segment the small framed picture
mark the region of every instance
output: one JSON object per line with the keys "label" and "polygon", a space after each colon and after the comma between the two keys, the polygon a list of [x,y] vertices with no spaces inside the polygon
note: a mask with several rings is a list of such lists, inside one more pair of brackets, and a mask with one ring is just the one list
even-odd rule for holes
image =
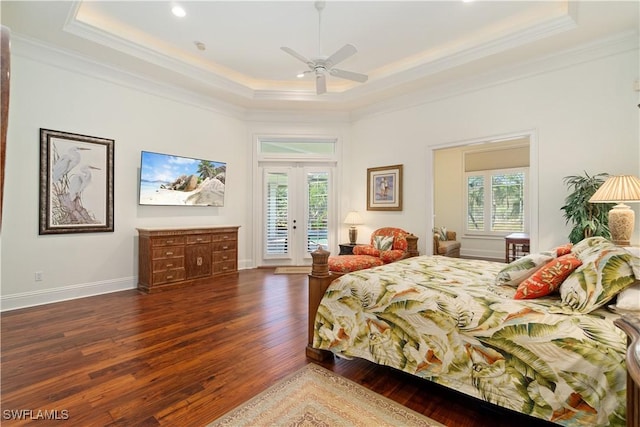
{"label": "small framed picture", "polygon": [[113,173],[114,161],[114,140],[45,129],[40,129],[40,177],[39,234],[83,233],[92,232],[114,232],[114,177]]}
{"label": "small framed picture", "polygon": [[403,165],[394,165],[390,166],[371,168],[367,168],[367,210],[390,211],[402,211],[402,179]]}

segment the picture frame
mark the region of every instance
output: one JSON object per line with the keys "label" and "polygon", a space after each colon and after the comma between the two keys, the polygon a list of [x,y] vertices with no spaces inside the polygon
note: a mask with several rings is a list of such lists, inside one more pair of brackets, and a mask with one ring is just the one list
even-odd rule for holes
{"label": "picture frame", "polygon": [[114,232],[114,141],[115,140],[40,128],[40,168],[39,235],[53,234],[74,233]]}
{"label": "picture frame", "polygon": [[403,165],[391,165],[393,166],[376,167],[367,169],[367,210],[374,211],[402,211],[402,183]]}

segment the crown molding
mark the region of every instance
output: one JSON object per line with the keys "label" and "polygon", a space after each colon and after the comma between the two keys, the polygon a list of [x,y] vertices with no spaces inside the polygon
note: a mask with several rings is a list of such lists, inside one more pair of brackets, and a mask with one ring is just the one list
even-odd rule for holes
{"label": "crown molding", "polygon": [[[293,117],[313,121],[320,117],[324,120],[358,120],[367,116],[409,108],[472,91],[513,81],[633,50],[638,51],[639,43],[637,31],[623,33],[551,55],[503,67],[490,72],[423,90],[418,90],[408,94],[393,96],[383,101],[371,103],[361,108],[348,106],[350,100],[357,105],[356,90],[347,94],[326,94],[320,97],[312,93],[279,92],[272,97],[258,91],[253,102],[245,100],[244,104],[224,100],[225,92],[217,96],[178,87],[157,79],[123,70],[15,33],[12,34],[12,54],[70,71],[157,96],[184,103],[242,120],[278,120]],[[272,107],[273,101],[280,101],[280,107]],[[267,106],[260,106],[263,100]],[[367,97],[362,92],[360,96]]]}
{"label": "crown molding", "polygon": [[453,82],[399,96],[361,108],[357,108],[352,111],[352,117],[354,121],[373,115],[406,109],[490,87],[528,78],[537,75],[551,72],[607,57],[632,51],[638,52],[640,46],[639,35],[637,31],[622,33],[560,52],[496,69],[496,70]]}
{"label": "crown molding", "polygon": [[49,45],[38,40],[32,39],[13,33],[12,38],[12,54],[21,57],[69,71],[160,97],[192,105],[236,118],[243,119],[245,112],[245,108],[236,105],[219,99],[172,85],[145,75],[140,75],[117,68],[110,65],[95,61],[81,55]]}

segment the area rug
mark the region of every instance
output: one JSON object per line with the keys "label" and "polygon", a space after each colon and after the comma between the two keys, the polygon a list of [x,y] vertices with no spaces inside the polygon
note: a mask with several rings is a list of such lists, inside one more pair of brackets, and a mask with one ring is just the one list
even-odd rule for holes
{"label": "area rug", "polygon": [[279,267],[275,269],[275,274],[310,274],[311,272],[311,266],[294,266],[292,267]]}
{"label": "area rug", "polygon": [[376,393],[369,390],[358,384],[315,364],[309,364],[300,370],[283,379],[260,394],[208,425],[208,427],[217,427],[230,426],[234,427],[285,426],[331,426],[367,427],[378,426],[443,426],[443,425]]}

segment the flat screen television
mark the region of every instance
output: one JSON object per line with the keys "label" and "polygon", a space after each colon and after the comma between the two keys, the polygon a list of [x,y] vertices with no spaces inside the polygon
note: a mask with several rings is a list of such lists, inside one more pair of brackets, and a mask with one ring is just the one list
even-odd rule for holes
{"label": "flat screen television", "polygon": [[154,152],[142,151],[140,167],[139,205],[210,206],[223,207],[224,203],[226,168],[226,163],[202,159],[185,157]]}

